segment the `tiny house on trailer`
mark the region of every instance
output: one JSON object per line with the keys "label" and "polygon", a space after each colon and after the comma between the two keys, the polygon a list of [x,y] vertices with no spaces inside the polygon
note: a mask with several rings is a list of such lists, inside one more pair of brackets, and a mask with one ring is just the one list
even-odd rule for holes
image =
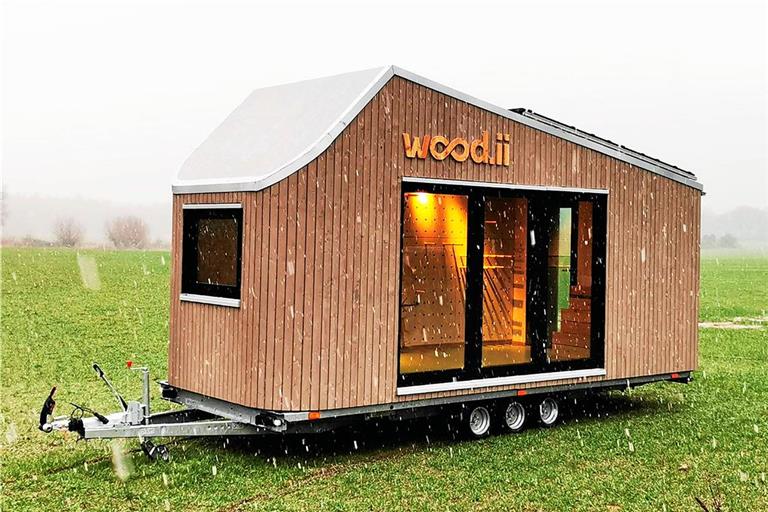
{"label": "tiny house on trailer", "polygon": [[[204,428],[184,426],[191,418],[150,417],[147,396],[144,415],[119,432],[146,435],[244,433],[321,430],[349,420],[390,415],[457,413],[469,434],[483,436],[494,423],[519,431],[530,413],[547,426],[558,420],[558,398],[570,392],[629,387],[661,380],[688,382],[697,364],[697,335],[701,185],[691,173],[528,110],[500,108],[396,67],[387,67],[255,90],[187,159],[174,186],[170,332],[168,381],[162,384],[163,397],[187,406],[188,411],[220,418]],[[107,427],[73,425],[86,438],[118,435]]]}
{"label": "tiny house on trailer", "polygon": [[170,342],[166,397],[251,424],[275,417],[288,423],[450,404],[483,404],[586,388],[629,386],[659,380],[687,381],[697,364],[697,338],[700,198],[703,188],[689,172],[524,109],[505,110],[394,66],[256,90],[187,159],[174,186]]}

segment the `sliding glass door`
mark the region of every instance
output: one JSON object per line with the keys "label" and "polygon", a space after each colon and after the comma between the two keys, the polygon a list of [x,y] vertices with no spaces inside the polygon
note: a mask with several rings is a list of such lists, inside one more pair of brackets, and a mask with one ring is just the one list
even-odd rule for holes
{"label": "sliding glass door", "polygon": [[401,385],[421,384],[598,367],[603,367],[603,339],[606,195],[580,192],[558,192],[440,184],[403,183],[399,355],[399,381]]}
{"label": "sliding glass door", "polygon": [[484,202],[483,282],[482,319],[482,367],[489,367],[528,363],[532,361],[531,347],[526,331],[526,249],[528,202],[524,197],[488,197]]}
{"label": "sliding glass door", "polygon": [[555,230],[550,238],[548,263],[547,332],[547,357],[549,361],[564,361],[590,358],[591,352],[592,266],[592,203],[588,201],[578,201],[567,207],[559,207],[558,222],[554,223]]}

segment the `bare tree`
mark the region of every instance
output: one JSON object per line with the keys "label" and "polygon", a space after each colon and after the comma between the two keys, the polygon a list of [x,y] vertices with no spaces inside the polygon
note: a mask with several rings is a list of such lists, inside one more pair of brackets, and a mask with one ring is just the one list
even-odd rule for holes
{"label": "bare tree", "polygon": [[58,219],[54,227],[54,233],[57,246],[74,247],[78,245],[82,242],[83,234],[83,230],[82,226],[70,217]]}
{"label": "bare tree", "polygon": [[119,249],[132,248],[136,248],[141,249],[146,247],[148,243],[148,236],[149,232],[147,224],[141,219],[135,216],[125,216],[113,219],[106,225],[106,233],[109,240]]}
{"label": "bare tree", "polygon": [[738,248],[739,246],[738,240],[733,234],[727,233],[720,237],[719,242],[719,246],[723,248]]}

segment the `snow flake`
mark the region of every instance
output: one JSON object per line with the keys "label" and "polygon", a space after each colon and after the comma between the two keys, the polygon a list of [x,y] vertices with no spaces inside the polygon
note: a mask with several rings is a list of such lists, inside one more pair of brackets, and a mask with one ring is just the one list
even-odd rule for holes
{"label": "snow flake", "polygon": [[126,457],[122,440],[114,440],[111,444],[113,469],[118,479],[124,482],[130,477],[133,469],[132,461],[130,456]]}
{"label": "snow flake", "polygon": [[6,431],[6,440],[8,445],[12,445],[17,441],[18,437],[17,428],[15,423],[10,423]]}
{"label": "snow flake", "polygon": [[101,286],[100,278],[97,264],[94,257],[77,253],[77,261],[83,286],[88,289],[93,290],[99,290]]}

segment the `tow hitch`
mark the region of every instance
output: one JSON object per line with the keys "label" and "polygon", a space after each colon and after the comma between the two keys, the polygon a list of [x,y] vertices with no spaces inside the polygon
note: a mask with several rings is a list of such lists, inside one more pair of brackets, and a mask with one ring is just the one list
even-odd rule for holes
{"label": "tow hitch", "polygon": [[168,448],[162,444],[155,444],[151,439],[158,437],[184,437],[264,434],[273,430],[267,426],[244,423],[229,419],[201,410],[189,408],[152,414],[150,408],[149,369],[145,367],[134,368],[130,360],[127,365],[130,370],[136,370],[142,372],[142,401],[126,401],[113,385],[99,365],[94,362],[93,369],[115,398],[120,408],[118,412],[104,415],[86,406],[69,401],[74,410],[67,416],[52,417],[56,404],[55,395],[57,388],[52,388],[41,409],[39,420],[39,429],[47,434],[55,430],[65,432],[76,432],[81,439],[138,438],[145,454],[151,459],[169,460]]}
{"label": "tow hitch", "polygon": [[54,397],[57,388],[54,386],[51,390],[49,395],[45,401],[42,408],[39,419],[39,429],[44,432],[50,432],[50,430],[46,430],[48,416],[52,415],[56,404]]}

